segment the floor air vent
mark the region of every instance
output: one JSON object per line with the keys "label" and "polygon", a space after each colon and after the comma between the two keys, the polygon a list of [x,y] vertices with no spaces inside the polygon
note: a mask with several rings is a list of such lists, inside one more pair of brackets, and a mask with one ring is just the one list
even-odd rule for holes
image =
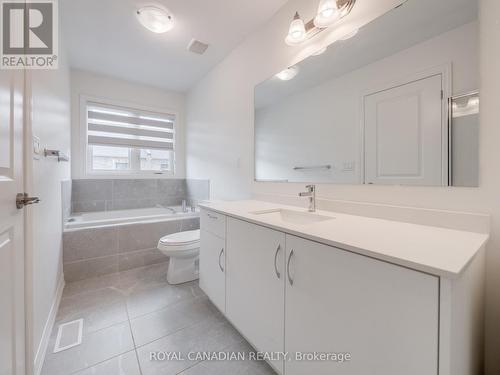
{"label": "floor air vent", "polygon": [[66,323],[59,325],[56,341],[54,349],[54,354],[71,348],[81,344],[82,343],[83,323],[83,319],[76,320]]}

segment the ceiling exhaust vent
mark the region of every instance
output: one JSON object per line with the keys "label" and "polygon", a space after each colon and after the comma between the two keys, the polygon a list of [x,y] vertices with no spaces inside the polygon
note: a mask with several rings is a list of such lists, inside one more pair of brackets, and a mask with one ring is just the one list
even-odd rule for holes
{"label": "ceiling exhaust vent", "polygon": [[204,54],[208,47],[208,44],[206,44],[195,39],[192,39],[187,48],[189,51],[200,55]]}

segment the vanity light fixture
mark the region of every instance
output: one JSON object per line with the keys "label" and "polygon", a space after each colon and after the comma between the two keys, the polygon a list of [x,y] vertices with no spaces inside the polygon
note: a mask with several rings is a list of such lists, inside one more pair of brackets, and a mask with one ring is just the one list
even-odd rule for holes
{"label": "vanity light fixture", "polygon": [[281,80],[286,81],[293,79],[298,73],[299,72],[299,68],[296,66],[291,66],[277,74],[275,76]]}
{"label": "vanity light fixture", "polygon": [[290,25],[288,34],[285,41],[288,45],[296,45],[302,43],[306,38],[306,32],[304,23],[300,16],[298,12],[296,12],[292,21]]}
{"label": "vanity light fixture", "polygon": [[313,19],[306,23],[302,20],[297,11],[291,23],[287,37],[285,39],[286,44],[293,46],[300,44],[306,40],[311,38],[320,32],[331,26],[336,24],[339,20],[348,15],[351,11],[355,4],[356,0],[320,0],[318,7],[317,15]]}
{"label": "vanity light fixture", "polygon": [[314,19],[314,23],[315,27],[320,28],[325,28],[330,26],[334,24],[338,20],[340,16],[340,12],[336,0],[321,0],[319,4],[317,14]]}
{"label": "vanity light fixture", "polygon": [[174,25],[174,19],[172,13],[166,9],[154,6],[146,6],[137,10],[136,13],[138,20],[144,27],[151,31],[155,33],[164,33],[172,29]]}

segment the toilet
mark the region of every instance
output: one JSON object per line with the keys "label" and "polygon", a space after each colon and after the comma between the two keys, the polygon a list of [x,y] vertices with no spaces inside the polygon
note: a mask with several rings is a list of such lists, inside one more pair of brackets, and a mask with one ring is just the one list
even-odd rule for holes
{"label": "toilet", "polygon": [[167,273],[167,280],[169,284],[179,284],[195,280],[199,278],[199,261],[198,263],[200,244],[200,229],[175,233],[162,237],[159,241],[158,248],[161,252],[170,258]]}

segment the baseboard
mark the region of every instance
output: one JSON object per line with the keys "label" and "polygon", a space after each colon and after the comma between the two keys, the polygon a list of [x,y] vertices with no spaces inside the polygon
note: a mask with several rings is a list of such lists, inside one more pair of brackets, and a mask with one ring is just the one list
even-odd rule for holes
{"label": "baseboard", "polygon": [[64,289],[65,283],[63,274],[62,274],[58,281],[57,289],[55,295],[43,332],[41,340],[36,352],[34,363],[34,375],[38,375],[41,373],[51,334],[55,321]]}

